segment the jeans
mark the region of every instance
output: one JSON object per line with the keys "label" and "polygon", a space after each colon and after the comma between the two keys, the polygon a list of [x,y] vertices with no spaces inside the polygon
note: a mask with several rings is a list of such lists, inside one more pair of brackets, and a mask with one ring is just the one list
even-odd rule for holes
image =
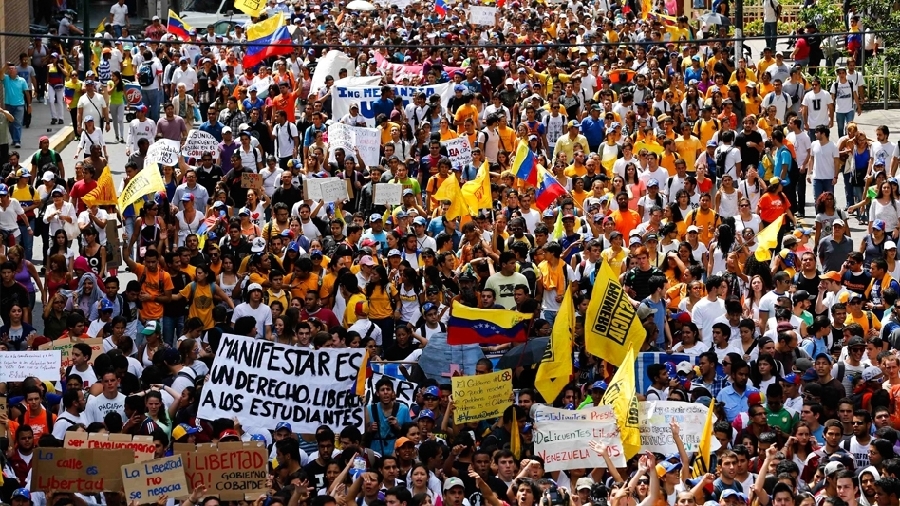
{"label": "jeans", "polygon": [[849,207],[860,201],[855,198],[854,187],[852,183],[852,173],[844,173],[843,178],[846,203],[846,206]]}
{"label": "jeans", "polygon": [[10,135],[13,144],[21,144],[22,131],[25,111],[25,105],[12,105],[6,104],[5,107],[10,113],[14,117],[14,121],[9,126]]}
{"label": "jeans", "polygon": [[852,122],[855,117],[855,109],[845,113],[835,113],[838,131],[838,137],[843,137],[845,134],[845,127],[846,123]]}
{"label": "jeans", "polygon": [[[126,239],[126,244],[130,239],[133,235],[134,231],[135,220],[135,216],[125,216],[124,218],[123,227],[128,239]],[[134,246],[128,252],[129,257],[133,259],[135,258],[134,253]]]}
{"label": "jeans", "polygon": [[559,311],[543,310],[541,316],[545,320],[549,323],[552,329],[554,322],[558,312]]}
{"label": "jeans", "polygon": [[800,177],[797,179],[795,187],[796,189],[796,196],[797,210],[795,213],[795,215],[798,211],[801,215],[805,215],[806,197],[806,187],[807,185],[806,181],[805,174],[800,174]]}
{"label": "jeans", "polygon": [[833,193],[834,191],[834,184],[832,179],[813,179],[814,200],[817,200],[821,194],[827,191]]}
{"label": "jeans", "polygon": [[33,248],[33,236],[28,231],[29,226],[33,230],[35,226],[35,218],[28,218],[28,225],[19,224],[20,234],[20,243],[24,249],[25,259],[30,262],[33,258],[32,250]]}
{"label": "jeans", "polygon": [[778,33],[777,28],[778,23],[777,22],[764,22],[764,34],[766,42],[766,46],[770,48],[774,51],[777,51],[776,44],[777,46],[777,37]]}
{"label": "jeans", "polygon": [[115,37],[118,39],[122,37],[122,32],[123,26],[117,25],[112,25],[113,30],[115,34]]}
{"label": "jeans", "polygon": [[183,329],[184,316],[173,317],[169,316],[163,316],[162,321],[162,335],[164,342],[170,346],[174,346],[176,338],[180,336]]}
{"label": "jeans", "polygon": [[370,321],[377,326],[381,330],[382,336],[382,343],[375,343],[383,349],[385,349],[393,345],[395,341],[395,334],[396,324],[393,317],[374,319]]}
{"label": "jeans", "polygon": [[158,89],[142,89],[142,98],[143,102],[149,109],[147,116],[155,122],[159,120],[162,92]]}
{"label": "jeans", "polygon": [[48,69],[47,65],[43,65],[39,66],[34,66],[35,72],[35,77],[37,84],[35,91],[36,97],[39,101],[44,99],[45,95],[45,89],[47,81]]}

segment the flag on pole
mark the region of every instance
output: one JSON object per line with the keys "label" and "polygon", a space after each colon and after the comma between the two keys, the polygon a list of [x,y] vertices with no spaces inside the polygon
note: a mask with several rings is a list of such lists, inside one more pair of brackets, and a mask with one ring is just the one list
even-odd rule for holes
{"label": "flag on pole", "polygon": [[555,319],[551,335],[536,374],[534,384],[545,400],[550,402],[557,397],[562,389],[569,381],[573,371],[572,366],[573,332],[575,320],[574,306],[571,290],[566,290],[563,301]]}
{"label": "flag on pole", "polygon": [[542,166],[538,165],[536,169],[538,176],[538,184],[535,193],[534,202],[540,211],[544,211],[558,198],[567,194],[566,189],[548,172]]}
{"label": "flag on pole", "polygon": [[279,12],[274,16],[261,22],[250,25],[247,30],[248,47],[242,63],[245,68],[258,65],[268,58],[277,55],[289,54],[293,51],[291,35],[285,23],[283,14]]}
{"label": "flag on pole", "polygon": [[117,198],[113,180],[111,176],[109,167],[106,166],[97,181],[97,186],[82,198],[85,204],[89,206],[97,205],[102,206],[116,205]]}
{"label": "flag on pole", "polygon": [[604,261],[600,265],[599,270],[596,274],[591,298],[585,317],[585,343],[588,352],[595,356],[602,357],[613,365],[621,366],[630,350],[638,348],[646,337],[646,331],[637,318],[636,311],[618,280],[618,276],[612,270],[608,263]]}
{"label": "flag on pole", "polygon": [[264,0],[236,0],[234,3],[235,8],[252,17],[258,17],[265,11],[266,3]]}
{"label": "flag on pole", "polygon": [[489,172],[489,165],[486,160],[479,169],[475,178],[463,184],[460,191],[465,202],[470,212],[474,214],[481,209],[493,209],[493,202],[491,192]]}
{"label": "flag on pole", "polygon": [[173,34],[181,40],[186,41],[190,40],[190,32],[193,28],[183,21],[171,8],[168,12],[168,16],[167,29],[168,33]]}
{"label": "flag on pole", "polygon": [[601,403],[612,407],[621,436],[625,457],[629,459],[641,450],[641,440],[639,422],[639,408],[635,388],[634,347],[628,349],[625,360],[616,372],[603,397]]}
{"label": "flag on pole", "polygon": [[770,260],[772,256],[771,250],[778,248],[778,234],[784,222],[785,215],[782,215],[762,230],[757,237],[757,242],[758,246],[756,251],[755,256],[758,261],[763,262]]}
{"label": "flag on pole", "polygon": [[527,141],[523,139],[519,141],[515,154],[515,159],[512,168],[512,172],[520,179],[524,180],[533,186],[537,186],[538,179],[537,166],[537,158],[528,145]]}
{"label": "flag on pole", "polygon": [[144,168],[133,178],[129,182],[118,197],[118,209],[123,212],[131,204],[148,194],[165,191],[165,185],[163,180],[157,163],[145,162]]}
{"label": "flag on pole", "polygon": [[697,453],[692,466],[692,477],[697,478],[701,477],[709,472],[709,468],[711,456],[711,442],[713,435],[713,416],[715,401],[713,398],[710,403],[702,431]]}
{"label": "flag on pole", "polygon": [[451,204],[445,215],[450,220],[466,215],[472,215],[460,189],[459,181],[455,173],[451,173],[448,178],[443,181],[437,191],[435,192],[434,199],[438,201],[445,200],[449,200]]}

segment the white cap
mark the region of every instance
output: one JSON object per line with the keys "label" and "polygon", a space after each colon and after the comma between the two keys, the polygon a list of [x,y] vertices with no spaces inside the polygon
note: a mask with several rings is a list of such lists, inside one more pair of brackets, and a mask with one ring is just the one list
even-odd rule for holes
{"label": "white cap", "polygon": [[45,171],[42,177],[43,182],[44,181],[51,181],[55,179],[55,174],[51,171]]}
{"label": "white cap", "polygon": [[258,283],[251,283],[247,288],[248,293],[254,291],[254,290],[258,290],[262,291],[263,290],[262,286]]}
{"label": "white cap", "polygon": [[251,246],[251,253],[260,253],[264,252],[266,247],[266,243],[265,239],[261,237],[257,237],[252,241]]}
{"label": "white cap", "polygon": [[884,243],[883,248],[886,251],[892,249],[897,249],[897,246],[895,242],[889,240]]}
{"label": "white cap", "polygon": [[688,227],[687,228],[686,232],[690,233],[691,232],[695,232],[699,233],[700,231],[700,230],[697,226],[693,225],[692,225]]}

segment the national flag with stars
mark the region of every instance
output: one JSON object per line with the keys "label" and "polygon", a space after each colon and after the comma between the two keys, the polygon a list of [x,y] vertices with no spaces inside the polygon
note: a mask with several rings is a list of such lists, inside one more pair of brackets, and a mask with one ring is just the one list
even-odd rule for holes
{"label": "national flag with stars", "polygon": [[527,332],[532,315],[511,310],[497,309],[478,309],[465,306],[458,301],[454,301],[447,327],[448,344],[453,345],[473,344],[486,345],[496,345],[514,342],[525,342],[527,338]]}

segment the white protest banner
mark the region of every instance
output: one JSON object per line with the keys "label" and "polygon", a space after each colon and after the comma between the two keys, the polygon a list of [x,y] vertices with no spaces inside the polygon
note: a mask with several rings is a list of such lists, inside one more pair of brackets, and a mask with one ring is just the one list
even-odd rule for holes
{"label": "white protest banner", "polygon": [[479,26],[494,26],[496,22],[497,7],[477,6],[471,6],[469,9],[469,22],[474,25]]}
{"label": "white protest banner", "polygon": [[407,406],[413,405],[415,401],[417,385],[414,383],[378,373],[373,373],[367,380],[367,387],[364,404],[367,405],[379,402],[378,393],[376,389],[378,382],[385,378],[391,381],[395,394],[395,400]]}
{"label": "white protest banner", "polygon": [[535,453],[545,461],[545,470],[552,471],[580,468],[606,467],[605,460],[589,448],[589,443],[595,440],[608,446],[611,459],[616,467],[624,467],[626,463],[624,451],[614,413],[611,407],[603,405],[592,408],[572,411],[535,404],[533,411],[535,432],[534,437]]}
{"label": "white protest banner", "polygon": [[182,156],[186,159],[191,158],[196,159],[200,159],[204,153],[217,153],[218,143],[213,135],[199,130],[194,129],[190,131],[181,152]]}
{"label": "white protest banner", "polygon": [[335,50],[331,50],[319,59],[312,77],[310,87],[310,92],[318,92],[325,84],[326,76],[338,76],[341,69],[346,69],[348,74],[354,73],[355,69],[354,60],[341,51]]}
{"label": "white protest banner", "polygon": [[337,122],[328,126],[327,133],[327,141],[329,148],[329,162],[336,163],[335,153],[338,148],[343,149],[345,155],[353,155],[355,151],[353,127]]}
{"label": "white protest banner", "polygon": [[462,169],[469,166],[473,163],[472,150],[468,138],[464,136],[441,143],[446,149],[451,162],[452,167]]}
{"label": "white protest banner", "polygon": [[[639,402],[641,442],[642,450],[664,454],[670,454],[678,451],[677,447],[674,442],[669,424],[673,419],[678,423],[680,430],[680,436],[688,453],[698,451],[704,425],[709,407],[698,404],[669,401]],[[714,415],[713,422],[717,421]]]}
{"label": "white protest banner", "polygon": [[339,148],[343,149],[346,156],[356,156],[357,149],[367,167],[378,165],[380,161],[381,135],[377,128],[354,127],[339,123],[332,123],[328,128],[329,162],[336,163],[335,151]]}
{"label": "white protest banner", "polygon": [[347,426],[362,427],[364,422],[362,398],[356,395],[355,388],[365,350],[352,348],[331,348],[316,350],[292,346],[230,334],[223,334],[207,383],[205,384],[197,417],[205,419],[232,418],[236,416],[243,425],[273,430],[279,421],[289,422],[296,433],[315,433],[317,426],[327,425],[337,432]]}
{"label": "white protest banner", "polygon": [[374,185],[373,204],[378,205],[383,205],[387,206],[398,205],[402,204],[402,195],[403,185],[398,183],[378,183]]}
{"label": "white protest banner", "polygon": [[[376,85],[370,86],[346,86],[334,85],[335,89],[332,93],[332,112],[334,118],[340,118],[349,113],[350,103],[358,103],[360,108],[360,114],[366,118],[369,127],[375,127],[376,105],[381,98],[381,86]],[[424,86],[392,86],[395,97],[401,97],[404,103],[404,107],[410,103],[416,94],[422,92],[429,96],[437,94],[441,97],[441,104],[445,107],[454,93],[450,82],[438,85]]]}
{"label": "white protest banner", "polygon": [[190,494],[185,474],[183,461],[181,455],[145,461],[139,463],[122,465],[121,470],[126,500],[130,503],[134,501],[140,504],[155,504],[160,497],[167,496],[174,499],[184,498]]}
{"label": "white protest banner", "polygon": [[181,147],[178,141],[167,139],[160,139],[149,146],[145,159],[145,163],[158,163],[167,166],[174,166],[178,164],[178,158],[181,151]]}
{"label": "white protest banner", "polygon": [[61,350],[46,350],[44,351],[12,351],[0,352],[0,382],[20,382],[31,375],[41,380],[58,381],[60,376],[61,360]]}
{"label": "white protest banner", "polygon": [[347,184],[344,179],[336,178],[331,178],[330,180],[325,182],[320,185],[320,189],[322,194],[322,199],[327,203],[343,201],[348,198],[347,188]]}

